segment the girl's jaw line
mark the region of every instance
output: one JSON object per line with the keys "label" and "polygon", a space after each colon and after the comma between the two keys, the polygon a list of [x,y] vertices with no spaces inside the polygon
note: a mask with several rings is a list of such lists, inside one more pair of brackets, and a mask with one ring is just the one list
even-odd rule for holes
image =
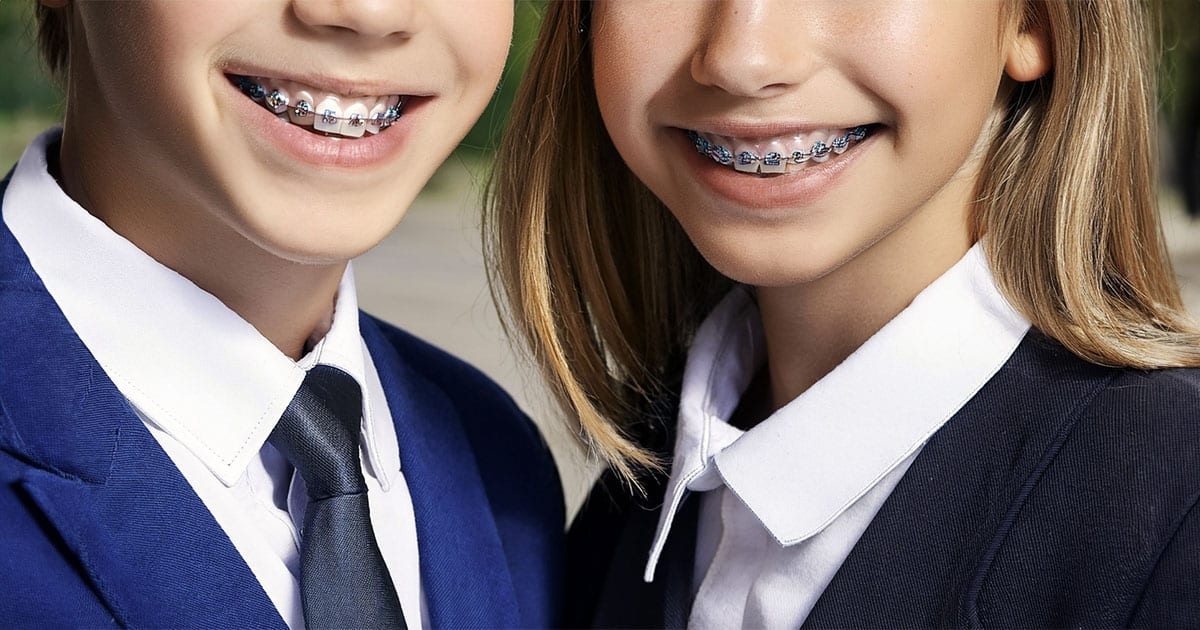
{"label": "girl's jaw line", "polygon": [[272,153],[308,167],[330,168],[348,170],[372,169],[391,162],[404,148],[429,103],[435,99],[435,95],[405,95],[403,114],[384,131],[355,138],[316,133],[312,130],[281,119],[267,108],[251,99],[222,73],[220,79],[220,97],[242,129],[248,129],[252,143],[260,145],[259,150]]}
{"label": "girl's jaw line", "polygon": [[666,130],[671,139],[673,150],[684,152],[683,166],[703,187],[735,205],[756,210],[771,210],[806,206],[815,203],[841,179],[842,174],[852,167],[860,155],[870,150],[878,136],[886,132],[887,127],[876,125],[862,140],[851,144],[845,152],[822,163],[808,165],[802,169],[766,176],[738,171],[728,165],[722,164],[697,151],[694,141],[687,129],[672,127]]}

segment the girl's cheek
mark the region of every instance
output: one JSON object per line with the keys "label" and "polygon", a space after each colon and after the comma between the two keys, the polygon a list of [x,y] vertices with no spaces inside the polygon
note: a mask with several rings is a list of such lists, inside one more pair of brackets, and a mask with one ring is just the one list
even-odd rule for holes
{"label": "girl's cheek", "polygon": [[687,16],[696,12],[689,3],[614,1],[594,4],[590,33],[593,62],[593,75],[597,98],[611,134],[619,134],[622,123],[632,123],[625,118],[644,118],[647,109],[658,95],[670,94],[681,74],[686,76],[693,28]]}

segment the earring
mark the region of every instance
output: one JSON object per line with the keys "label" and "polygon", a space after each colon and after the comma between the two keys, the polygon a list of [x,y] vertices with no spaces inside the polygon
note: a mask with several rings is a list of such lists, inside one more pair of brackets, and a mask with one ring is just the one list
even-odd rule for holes
{"label": "earring", "polygon": [[579,23],[577,29],[577,33],[582,37],[586,37],[588,27],[590,20],[591,6],[591,2],[583,2],[579,14]]}

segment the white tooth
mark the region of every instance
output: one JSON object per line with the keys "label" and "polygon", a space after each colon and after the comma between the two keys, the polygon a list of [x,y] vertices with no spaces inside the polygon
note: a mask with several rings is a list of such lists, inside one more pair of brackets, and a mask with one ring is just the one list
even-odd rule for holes
{"label": "white tooth", "polygon": [[[828,160],[832,152],[824,141],[819,141],[814,143],[812,151],[813,154],[812,159],[813,162],[822,163]],[[818,151],[818,145],[825,147],[820,151]]]}
{"label": "white tooth", "polygon": [[379,99],[376,103],[369,111],[367,116],[368,120],[364,130],[368,133],[375,134],[382,130],[376,119],[382,116],[387,109],[386,99]]}
{"label": "white tooth", "polygon": [[758,157],[758,146],[745,143],[739,143],[734,145],[733,149],[734,155],[734,167],[737,171],[749,173],[757,173],[759,168],[759,161],[756,159],[751,159],[745,162],[742,158],[742,153],[748,153]]}
{"label": "white tooth", "polygon": [[313,125],[316,130],[323,131],[329,133],[340,133],[342,110],[336,98],[331,96],[326,96],[316,105],[315,120]]}
{"label": "white tooth", "polygon": [[787,166],[786,161],[791,158],[782,141],[774,140],[759,146],[762,152],[763,160],[761,163],[760,172],[765,173],[782,173],[786,172]]}
{"label": "white tooth", "polygon": [[[787,150],[787,167],[789,172],[801,170],[810,158],[808,151],[809,147],[805,145],[803,135],[797,134],[788,140],[784,145]],[[800,153],[800,161],[796,162],[794,156],[798,150]]]}
{"label": "white tooth", "polygon": [[389,95],[386,100],[386,108],[394,107],[399,104],[400,100],[400,96],[396,95]]}
{"label": "white tooth", "polygon": [[[305,126],[313,126],[315,119],[315,106],[313,97],[310,91],[301,89],[294,91],[291,96],[293,100],[288,109],[289,120],[294,123]],[[309,111],[306,115],[299,115],[295,112],[305,109],[305,105]]]}
{"label": "white tooth", "polygon": [[352,104],[346,106],[342,114],[344,118],[340,126],[340,133],[345,136],[352,137],[363,137],[366,127],[366,120],[368,113],[367,107],[359,99]]}

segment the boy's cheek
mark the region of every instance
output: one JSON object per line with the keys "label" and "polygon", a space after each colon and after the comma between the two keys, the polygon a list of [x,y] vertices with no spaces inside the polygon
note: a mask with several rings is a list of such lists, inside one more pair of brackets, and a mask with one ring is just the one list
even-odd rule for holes
{"label": "boy's cheek", "polygon": [[[394,227],[431,175],[472,126],[495,91],[510,43],[514,4],[504,0],[419,3],[419,28],[412,36],[378,40],[297,24],[287,2],[217,0],[201,2],[152,2],[80,3],[72,46],[76,80],[70,122],[74,129],[104,129],[102,141],[92,141],[97,161],[123,164],[124,175],[101,181],[113,212],[127,212],[130,198],[144,199],[146,208],[169,209],[173,216],[192,218],[190,226],[226,234],[231,228],[270,253],[297,261],[345,260],[371,248]],[[245,116],[240,95],[221,68],[230,60],[259,64],[282,72],[317,73],[343,68],[348,80],[371,79],[433,88],[438,95],[426,112],[414,116],[402,150],[388,162],[346,171],[299,163],[264,145],[262,127],[278,121]],[[158,224],[137,230],[177,229]],[[159,238],[153,234],[142,234],[147,241]]]}

